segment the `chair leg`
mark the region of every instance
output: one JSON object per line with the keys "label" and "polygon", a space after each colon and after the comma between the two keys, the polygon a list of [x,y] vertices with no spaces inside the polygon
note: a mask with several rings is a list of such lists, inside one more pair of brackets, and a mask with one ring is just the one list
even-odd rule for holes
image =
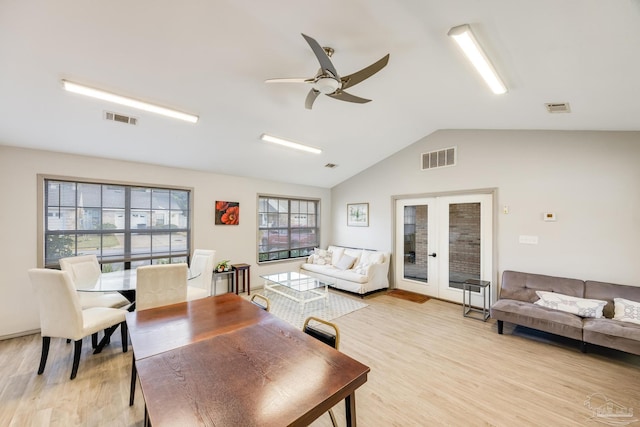
{"label": "chair leg", "polygon": [[38,370],[38,375],[41,375],[44,371],[46,365],[46,361],[47,361],[51,338],[43,336],[42,339],[42,348],[40,364]]}
{"label": "chair leg", "polygon": [[80,339],[75,341],[74,352],[74,357],[71,375],[70,379],[73,380],[76,376],[79,364],[82,346],[82,339]]}
{"label": "chair leg", "polygon": [[332,423],[333,427],[338,427],[338,425],[334,414],[332,410],[333,409],[329,409],[328,413],[329,413]]}
{"label": "chair leg", "polygon": [[99,354],[103,349],[105,345],[109,344],[111,335],[112,335],[115,330],[119,325],[119,324],[110,327],[104,330],[104,337],[100,341],[97,346],[93,353],[94,354]]}
{"label": "chair leg", "polygon": [[126,321],[120,324],[121,331],[122,349],[125,354],[128,350],[128,331]]}
{"label": "chair leg", "polygon": [[497,323],[497,330],[498,334],[503,334],[503,322],[502,320],[498,320]]}
{"label": "chair leg", "polygon": [[129,406],[133,406],[134,402],[136,383],[137,372],[135,360],[135,355],[133,355],[132,360],[131,384],[130,387],[130,397]]}
{"label": "chair leg", "polygon": [[91,335],[92,342],[92,347],[94,350],[97,346],[98,342],[98,334],[97,332]]}

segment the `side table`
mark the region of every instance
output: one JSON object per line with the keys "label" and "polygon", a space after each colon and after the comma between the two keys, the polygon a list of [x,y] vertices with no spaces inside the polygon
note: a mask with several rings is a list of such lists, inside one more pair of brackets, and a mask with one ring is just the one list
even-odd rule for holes
{"label": "side table", "polygon": [[250,295],[250,265],[242,263],[240,264],[232,264],[231,266],[233,271],[235,271],[236,294],[238,294],[240,282],[239,281],[239,272],[242,272],[242,280],[243,288],[242,292],[246,291],[245,290],[245,280],[246,282],[246,286],[247,294]]}
{"label": "side table", "polygon": [[[485,321],[489,318],[490,314],[487,305],[487,297],[490,297],[490,282],[476,279],[468,279],[463,284],[463,316]],[[482,309],[471,307],[471,293],[472,291],[481,293],[483,302],[483,305]],[[483,313],[481,318],[477,317],[477,315],[470,315],[471,312]],[[468,297],[468,304],[467,301],[467,295]]]}
{"label": "side table", "polygon": [[226,276],[227,284],[227,292],[233,292],[234,288],[234,270],[221,271],[223,272],[214,271],[213,274],[212,286],[213,288],[213,295],[216,296],[216,291],[217,279],[223,277],[221,276]]}

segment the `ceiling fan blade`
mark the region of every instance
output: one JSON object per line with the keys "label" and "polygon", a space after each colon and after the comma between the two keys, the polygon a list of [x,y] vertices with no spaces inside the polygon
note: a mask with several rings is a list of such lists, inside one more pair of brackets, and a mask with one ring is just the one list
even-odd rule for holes
{"label": "ceiling fan blade", "polygon": [[317,90],[313,89],[311,89],[306,98],[305,103],[305,107],[308,109],[312,109],[312,106],[315,100],[318,96],[321,93]]}
{"label": "ceiling fan blade", "polygon": [[366,103],[372,101],[369,99],[361,98],[350,94],[341,90],[338,91],[332,94],[328,94],[327,96],[343,101],[358,103]]}
{"label": "ceiling fan blade", "polygon": [[298,78],[276,78],[274,79],[269,79],[265,80],[265,83],[312,83],[314,79]]}
{"label": "ceiling fan blade", "polygon": [[322,69],[330,72],[334,77],[339,78],[338,74],[330,59],[324,50],[319,44],[316,40],[302,33],[302,35],[310,46],[318,60]]}
{"label": "ceiling fan blade", "polygon": [[352,74],[345,76],[341,78],[342,83],[342,89],[345,89],[355,85],[370,77],[379,71],[387,65],[389,58],[389,54],[388,54],[376,62]]}

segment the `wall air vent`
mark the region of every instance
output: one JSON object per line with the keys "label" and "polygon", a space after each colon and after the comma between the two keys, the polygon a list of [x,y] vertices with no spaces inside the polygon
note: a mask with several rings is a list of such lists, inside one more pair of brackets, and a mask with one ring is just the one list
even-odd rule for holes
{"label": "wall air vent", "polygon": [[546,103],[545,105],[548,112],[551,113],[569,113],[571,112],[570,108],[569,103]]}
{"label": "wall air vent", "polygon": [[421,169],[424,170],[443,167],[455,166],[456,162],[456,147],[452,147],[425,153],[422,154],[422,160]]}
{"label": "wall air vent", "polygon": [[124,123],[133,125],[137,125],[137,123],[138,119],[133,117],[128,116],[112,112],[105,111],[105,119],[107,120]]}

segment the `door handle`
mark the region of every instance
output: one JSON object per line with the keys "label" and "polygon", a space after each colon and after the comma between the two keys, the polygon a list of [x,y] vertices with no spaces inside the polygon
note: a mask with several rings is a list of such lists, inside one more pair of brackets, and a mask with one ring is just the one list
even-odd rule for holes
{"label": "door handle", "polygon": [[428,256],[433,257],[435,258],[437,255],[435,252],[434,253],[428,254]]}

